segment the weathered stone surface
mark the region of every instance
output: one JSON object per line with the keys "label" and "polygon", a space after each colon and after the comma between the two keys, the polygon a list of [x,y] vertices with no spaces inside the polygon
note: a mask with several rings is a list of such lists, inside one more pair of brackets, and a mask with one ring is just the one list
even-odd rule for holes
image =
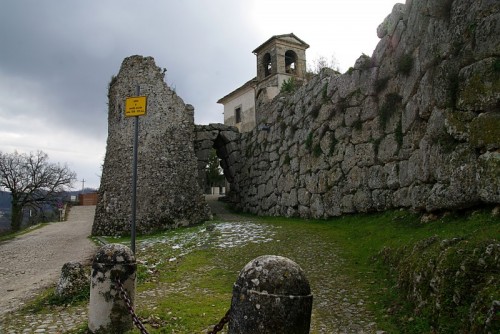
{"label": "weathered stone surface", "polygon": [[138,233],[149,233],[163,229],[194,224],[209,219],[210,211],[204,200],[201,189],[195,181],[198,177],[197,164],[194,148],[194,107],[185,104],[164,82],[162,72],[151,57],[131,56],[124,60],[117,76],[113,78],[109,88],[108,134],[107,147],[99,193],[99,198],[92,230],[92,235],[130,235],[131,212],[132,148],[134,128],[134,118],[126,118],[124,114],[125,98],[135,96],[136,85],[140,85],[140,93],[148,97],[148,115],[140,116],[138,150],[137,193],[137,204],[136,227]]}
{"label": "weathered stone surface", "polygon": [[[254,155],[244,155],[233,183],[240,185],[241,208],[256,208],[263,214],[290,212],[305,217],[326,217],[359,211],[384,210],[397,207],[430,210],[461,208],[479,203],[498,203],[500,183],[497,151],[500,147],[499,102],[500,35],[498,31],[499,4],[494,1],[470,2],[459,0],[415,1],[395,5],[393,10],[376,32],[381,39],[371,57],[361,56],[347,73],[341,75],[324,72],[291,95],[280,95],[260,110],[272,125],[269,133],[248,132],[242,135],[242,153],[250,142]],[[243,184],[264,184],[273,189],[278,202],[271,204],[269,190],[260,192],[252,197]],[[258,168],[266,158],[280,163],[269,165],[269,169]],[[294,189],[297,195],[297,202],[287,197]],[[316,118],[311,116],[312,110],[318,110]]]}
{"label": "weathered stone surface", "polygon": [[77,262],[69,262],[64,264],[61,270],[61,275],[57,284],[55,290],[56,295],[63,298],[67,298],[78,294],[82,291],[88,291],[90,284],[90,278],[84,267],[81,263]]}
{"label": "weathered stone surface", "polygon": [[89,307],[89,315],[88,328],[91,333],[125,333],[133,328],[133,323],[129,313],[127,305],[121,296],[120,291],[117,287],[116,279],[119,279],[122,284],[123,288],[129,297],[132,307],[134,307],[136,274],[137,267],[135,257],[130,248],[120,244],[108,244],[101,247],[95,255],[92,262],[91,285]]}
{"label": "weathered stone surface", "polygon": [[302,334],[309,333],[313,298],[308,281],[302,269],[294,262],[287,258],[271,255],[266,255],[257,258],[248,263],[241,271],[234,285],[231,306],[231,320],[229,324],[229,333],[235,334],[242,333],[281,333],[286,334],[291,333]]}
{"label": "weathered stone surface", "polygon": [[[500,186],[498,150],[500,146],[500,80],[500,44],[499,3],[494,1],[439,0],[435,1],[408,0],[405,5],[396,3],[392,12],[376,31],[381,39],[371,57],[362,55],[344,75],[325,70],[292,93],[279,95],[273,100],[259,104],[259,119],[269,125],[269,131],[256,130],[240,134],[235,129],[219,124],[199,126],[175,137],[193,139],[199,185],[203,185],[203,169],[211,149],[216,148],[226,178],[230,185],[229,197],[236,207],[245,211],[265,215],[284,215],[322,218],[360,211],[384,210],[400,207],[422,210],[435,210],[460,208],[481,203],[500,203]],[[130,127],[120,123],[120,129],[114,137],[108,139],[108,147],[116,147],[129,135]],[[104,192],[107,210],[127,210],[128,204]],[[126,149],[120,147],[114,164],[121,167],[127,159]],[[117,192],[128,192],[126,181],[116,185]],[[110,106],[116,109],[116,94],[111,90]],[[177,117],[183,129],[194,128],[184,120]],[[164,163],[160,154],[154,154],[153,160]],[[154,130],[147,136],[162,138]],[[188,113],[193,112],[190,107],[179,105]],[[154,172],[155,180],[161,179],[161,172]]]}
{"label": "weathered stone surface", "polygon": [[500,152],[496,151],[497,152],[487,152],[481,155],[478,160],[478,165],[477,174],[478,182],[477,189],[481,200],[487,203],[500,203],[500,184],[494,180],[500,179]]}
{"label": "weathered stone surface", "polygon": [[500,110],[496,112],[490,112],[482,113],[476,118],[471,121],[469,126],[470,136],[470,144],[478,148],[484,148],[488,150],[492,150],[500,148]]}
{"label": "weathered stone surface", "polygon": [[399,21],[403,19],[404,9],[405,11],[405,5],[397,2],[394,6],[390,15],[387,16],[382,23],[378,26],[377,31],[377,35],[380,39],[387,35],[391,36],[394,32]]}
{"label": "weathered stone surface", "polygon": [[[412,248],[407,246],[396,249],[384,248],[380,255],[398,274],[398,286],[403,288],[406,299],[412,302],[415,314],[422,313],[435,315],[434,321],[438,332],[446,327],[445,331],[450,329],[449,312],[461,308],[467,316],[454,319],[454,324],[453,332],[492,333],[498,332],[498,309],[500,305],[494,292],[500,266],[500,245],[497,240],[483,240],[479,241],[467,238],[440,239],[435,236],[416,242]],[[438,219],[436,215],[432,214],[423,215],[422,223]],[[446,315],[442,313],[444,305],[449,309]],[[438,324],[445,325],[440,328]]]}
{"label": "weathered stone surface", "polygon": [[497,109],[500,98],[500,57],[491,57],[479,61],[461,69],[459,73],[459,89],[457,99],[457,108],[461,110],[482,111],[489,111]]}

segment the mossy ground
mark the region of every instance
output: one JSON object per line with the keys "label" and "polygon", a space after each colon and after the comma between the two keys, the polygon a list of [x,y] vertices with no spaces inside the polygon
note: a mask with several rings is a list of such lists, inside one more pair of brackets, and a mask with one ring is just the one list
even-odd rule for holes
{"label": "mossy ground", "polygon": [[[484,209],[448,215],[430,223],[421,223],[419,215],[405,211],[393,211],[382,213],[355,215],[320,221],[270,217],[242,216],[249,221],[236,223],[210,222],[199,226],[172,231],[138,240],[137,257],[139,263],[136,306],[137,312],[151,333],[201,333],[214,326],[229,308],[233,284],[244,265],[257,256],[268,254],[286,256],[298,263],[305,271],[310,281],[314,297],[312,328],[311,333],[329,333],[328,328],[342,328],[341,302],[359,308],[357,316],[376,323],[376,329],[394,333],[429,333],[433,331],[431,317],[424,313],[414,314],[414,306],[406,301],[401,290],[396,286],[397,276],[380,258],[382,249],[400,249],[413,246],[419,242],[432,236],[444,239],[463,238],[473,241],[500,239],[500,218],[491,216],[491,210]],[[438,333],[447,333],[447,326],[443,325]],[[85,333],[83,327],[73,333]],[[129,242],[126,238],[111,241]],[[256,231],[254,236],[244,231]],[[245,230],[245,224],[253,228]],[[498,295],[498,286],[493,293]]]}

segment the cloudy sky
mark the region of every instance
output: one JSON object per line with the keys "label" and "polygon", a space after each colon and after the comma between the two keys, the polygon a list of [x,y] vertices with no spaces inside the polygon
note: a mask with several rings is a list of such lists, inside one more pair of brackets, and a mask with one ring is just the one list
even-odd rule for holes
{"label": "cloudy sky", "polygon": [[154,57],[157,65],[167,69],[166,81],[184,101],[195,106],[195,123],[200,124],[223,122],[222,107],[216,101],[256,75],[255,55],[251,52],[271,36],[292,32],[311,46],[307,51],[308,62],[321,56],[330,59],[334,56],[341,71],[347,70],[363,52],[370,56],[378,41],[375,29],[391,11],[397,0],[140,0],[2,0],[0,13],[0,151],[9,153],[41,150],[47,153],[51,161],[65,163],[78,174],[79,181],[73,186],[81,190],[83,178],[87,187],[98,188],[100,169],[105,153],[107,133],[107,86],[112,75],[117,73],[124,57],[137,54]]}

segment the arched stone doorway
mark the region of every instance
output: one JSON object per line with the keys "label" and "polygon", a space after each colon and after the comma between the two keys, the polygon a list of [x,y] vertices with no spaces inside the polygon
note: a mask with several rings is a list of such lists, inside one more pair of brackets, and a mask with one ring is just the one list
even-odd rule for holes
{"label": "arched stone doorway", "polygon": [[207,125],[195,125],[195,141],[194,145],[195,151],[198,161],[198,182],[201,189],[205,189],[206,181],[206,175],[205,171],[207,166],[212,149],[215,149],[217,155],[220,160],[220,165],[223,171],[224,176],[226,180],[226,195],[231,202],[238,202],[237,197],[238,189],[235,189],[234,178],[238,170],[238,164],[241,155],[240,142],[240,134],[237,128],[221,124],[211,124]]}

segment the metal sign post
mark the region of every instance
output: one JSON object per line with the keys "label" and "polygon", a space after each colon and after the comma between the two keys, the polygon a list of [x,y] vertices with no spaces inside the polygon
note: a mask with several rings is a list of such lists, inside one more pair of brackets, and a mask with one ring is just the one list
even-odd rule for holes
{"label": "metal sign post", "polygon": [[126,98],[125,111],[125,117],[134,117],[134,130],[133,153],[132,191],[131,206],[132,215],[131,220],[131,250],[135,256],[136,225],[136,199],[137,177],[137,161],[139,122],[139,116],[145,115],[146,111],[146,96],[140,96],[140,86],[136,85],[136,96],[131,98]]}

